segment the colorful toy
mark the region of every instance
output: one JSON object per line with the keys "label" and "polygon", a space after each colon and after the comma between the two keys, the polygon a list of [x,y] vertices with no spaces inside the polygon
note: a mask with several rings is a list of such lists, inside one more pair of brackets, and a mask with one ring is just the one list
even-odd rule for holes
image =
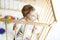
{"label": "colorful toy", "polygon": [[6,19],[11,20],[17,20],[19,19],[12,16],[7,15],[8,16],[3,17]]}
{"label": "colorful toy", "polygon": [[6,19],[7,19],[7,24],[12,20],[17,20],[19,19],[12,16],[8,15],[3,18]]}
{"label": "colorful toy", "polygon": [[16,19],[12,16],[6,15],[8,16],[3,17],[6,19],[10,20],[14,20]]}
{"label": "colorful toy", "polygon": [[0,34],[4,34],[5,33],[5,29],[1,28],[0,29]]}

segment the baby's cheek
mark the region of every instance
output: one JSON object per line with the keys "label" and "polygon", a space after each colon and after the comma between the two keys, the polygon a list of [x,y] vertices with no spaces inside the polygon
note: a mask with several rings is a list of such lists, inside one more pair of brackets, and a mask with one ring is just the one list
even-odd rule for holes
{"label": "baby's cheek", "polygon": [[30,19],[34,21],[35,20],[38,18],[34,17],[30,17]]}

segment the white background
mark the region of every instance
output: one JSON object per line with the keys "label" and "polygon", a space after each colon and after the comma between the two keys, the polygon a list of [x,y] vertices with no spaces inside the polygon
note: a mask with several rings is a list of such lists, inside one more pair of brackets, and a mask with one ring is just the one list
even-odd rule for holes
{"label": "white background", "polygon": [[52,0],[53,2],[54,9],[57,21],[57,22],[51,30],[47,38],[47,40],[60,40],[60,0]]}

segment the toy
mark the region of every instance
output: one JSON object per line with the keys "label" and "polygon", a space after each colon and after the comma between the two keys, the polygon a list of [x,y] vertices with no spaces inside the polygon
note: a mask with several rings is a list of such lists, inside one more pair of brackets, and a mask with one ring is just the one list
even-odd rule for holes
{"label": "toy", "polygon": [[4,34],[5,33],[5,29],[1,28],[0,29],[0,34]]}
{"label": "toy", "polygon": [[8,15],[4,17],[5,19],[12,20],[17,20],[19,19],[12,16]]}
{"label": "toy", "polygon": [[10,20],[14,20],[16,19],[12,16],[6,15],[8,16],[3,17],[6,19]]}
{"label": "toy", "polygon": [[6,19],[7,19],[7,24],[12,20],[18,20],[17,16],[16,18],[12,16],[8,15],[7,15],[3,18]]}

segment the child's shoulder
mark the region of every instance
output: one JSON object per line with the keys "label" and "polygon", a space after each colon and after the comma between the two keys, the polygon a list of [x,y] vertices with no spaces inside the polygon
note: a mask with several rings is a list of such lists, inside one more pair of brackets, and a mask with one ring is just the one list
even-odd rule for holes
{"label": "child's shoulder", "polygon": [[24,21],[25,21],[25,18],[24,17],[19,20]]}

